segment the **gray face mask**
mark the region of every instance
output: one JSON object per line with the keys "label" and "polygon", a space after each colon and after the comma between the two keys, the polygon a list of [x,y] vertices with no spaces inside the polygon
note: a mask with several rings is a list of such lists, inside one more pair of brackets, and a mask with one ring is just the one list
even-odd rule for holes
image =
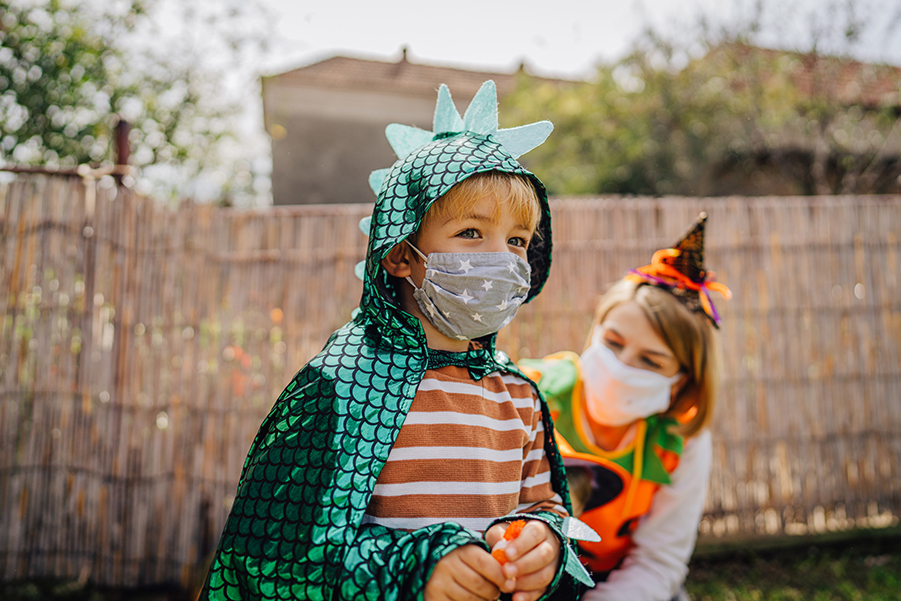
{"label": "gray face mask", "polygon": [[531,272],[529,263],[513,253],[499,252],[469,253],[430,253],[427,257],[413,245],[407,242],[425,261],[426,271],[421,288],[417,288],[411,278],[406,278],[414,288],[414,298],[422,312],[437,329],[446,336],[460,340],[469,340],[497,332],[510,322],[530,292]]}

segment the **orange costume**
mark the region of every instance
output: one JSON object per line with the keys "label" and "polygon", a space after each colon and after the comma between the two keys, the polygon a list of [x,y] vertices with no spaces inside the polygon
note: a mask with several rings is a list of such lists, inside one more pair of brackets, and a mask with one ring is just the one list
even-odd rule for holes
{"label": "orange costume", "polygon": [[[585,594],[586,601],[669,601],[676,595],[688,572],[688,562],[694,549],[711,470],[712,450],[710,431],[696,426],[706,421],[708,404],[694,404],[678,420],[665,414],[673,402],[673,387],[683,374],[698,366],[683,356],[679,372],[668,377],[621,363],[612,346],[596,337],[596,327],[590,345],[581,356],[564,351],[540,360],[522,360],[519,365],[523,372],[537,383],[545,397],[554,422],[555,436],[569,476],[577,483],[584,468],[591,476],[581,519],[601,536],[601,542],[580,542],[580,560],[592,570],[596,586]],[[705,216],[703,212],[689,231],[671,248],[658,251],[649,265],[630,271],[623,279],[638,286],[653,286],[669,292],[690,311],[703,315],[715,328],[721,320],[710,298],[713,291],[729,299],[730,290],[715,281],[715,274],[703,267]],[[627,427],[624,437],[612,452],[597,446],[589,419],[605,425]],[[683,418],[695,433],[688,440],[676,432]],[[691,344],[707,344],[698,338]]]}
{"label": "orange costume", "polygon": [[601,535],[601,542],[579,542],[581,559],[593,572],[603,574],[617,567],[633,546],[632,535],[640,518],[649,512],[655,494],[662,485],[671,484],[670,475],[678,466],[683,444],[683,437],[668,431],[678,423],[672,418],[654,416],[638,421],[632,441],[617,451],[607,452],[593,443],[582,410],[583,396],[578,354],[562,351],[539,360],[524,360],[519,363],[524,373],[537,382],[547,400],[555,426],[555,436],[566,466],[581,466],[590,469],[593,481],[592,490],[580,519]]}

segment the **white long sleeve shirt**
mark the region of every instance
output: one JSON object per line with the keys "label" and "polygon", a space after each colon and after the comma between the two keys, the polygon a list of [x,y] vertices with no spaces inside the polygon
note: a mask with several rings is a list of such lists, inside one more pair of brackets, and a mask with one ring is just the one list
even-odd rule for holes
{"label": "white long sleeve shirt", "polygon": [[669,601],[676,595],[688,572],[687,566],[694,549],[709,482],[712,456],[711,432],[705,430],[696,436],[685,441],[684,448],[677,468],[670,474],[671,484],[661,486],[654,496],[649,512],[641,518],[633,536],[634,547],[624,559],[621,567],[611,572],[606,582],[599,583],[582,597],[584,601]]}

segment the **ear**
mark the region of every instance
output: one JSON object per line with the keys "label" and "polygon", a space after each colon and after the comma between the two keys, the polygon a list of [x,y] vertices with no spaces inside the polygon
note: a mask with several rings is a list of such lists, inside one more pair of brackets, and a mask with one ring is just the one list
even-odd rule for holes
{"label": "ear", "polygon": [[678,392],[682,390],[683,387],[687,384],[690,379],[690,374],[686,373],[683,373],[679,380],[676,381],[674,385],[674,390]]}
{"label": "ear", "polygon": [[406,244],[402,242],[393,247],[385,257],[381,260],[381,264],[388,274],[400,278],[404,278],[410,276],[412,272],[410,266],[410,253],[412,252]]}
{"label": "ear", "polygon": [[681,377],[672,385],[671,391],[671,395],[670,408],[674,406],[677,398],[687,384],[690,379],[690,375],[684,372]]}

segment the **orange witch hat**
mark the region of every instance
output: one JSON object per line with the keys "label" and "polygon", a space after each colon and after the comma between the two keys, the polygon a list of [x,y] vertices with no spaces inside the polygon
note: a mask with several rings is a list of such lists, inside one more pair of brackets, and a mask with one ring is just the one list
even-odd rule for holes
{"label": "orange witch hat", "polygon": [[710,298],[710,292],[718,292],[726,299],[731,298],[731,291],[724,285],[715,281],[715,273],[704,267],[704,239],[707,214],[702,212],[698,219],[672,248],[658,250],[653,256],[651,264],[640,268],[631,270],[626,277],[634,281],[666,288],[671,292],[691,310],[705,313],[715,327],[719,328],[720,318]]}

